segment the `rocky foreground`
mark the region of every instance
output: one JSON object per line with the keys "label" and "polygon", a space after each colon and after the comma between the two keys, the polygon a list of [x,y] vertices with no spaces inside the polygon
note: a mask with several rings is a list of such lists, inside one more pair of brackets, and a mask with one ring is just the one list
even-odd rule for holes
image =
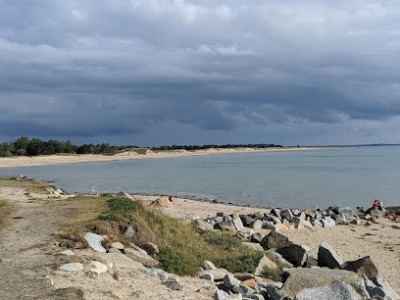
{"label": "rocky foreground", "polygon": [[[231,273],[224,269],[217,268],[211,261],[204,261],[199,268],[197,287],[193,286],[191,297],[186,294],[183,298],[199,299],[205,297],[217,299],[332,299],[400,299],[399,295],[393,290],[385,279],[379,276],[378,271],[371,258],[367,256],[354,261],[344,261],[339,254],[326,242],[320,243],[317,254],[305,245],[294,243],[281,233],[289,229],[299,230],[315,226],[329,228],[338,225],[351,224],[361,226],[366,226],[384,216],[384,211],[373,211],[369,213],[355,212],[348,208],[331,207],[324,211],[319,209],[295,210],[272,209],[270,213],[234,214],[218,213],[215,217],[203,219],[194,218],[199,232],[216,231],[216,232],[229,231],[251,249],[265,251],[265,256],[260,259],[254,273]],[[159,269],[157,260],[152,257],[159,252],[157,245],[149,243],[141,248],[131,243],[124,245],[117,241],[110,241],[107,237],[88,232],[84,237],[92,251],[102,253],[101,259],[89,261],[85,263],[68,263],[60,266],[60,272],[75,272],[98,281],[104,273],[113,276],[118,268],[132,264],[143,274],[160,280],[161,285],[172,291],[180,291],[187,288],[187,284],[181,284],[182,278]],[[266,271],[270,273],[282,272],[282,280],[273,280],[264,275]],[[129,226],[123,234],[130,239],[136,232]],[[163,211],[169,203],[157,200],[157,204]],[[111,293],[115,298],[123,299],[123,295],[116,290]],[[269,233],[264,235],[256,229],[270,229]],[[71,250],[60,252],[64,255],[75,255]],[[199,288],[198,283],[204,283]]]}
{"label": "rocky foreground", "polygon": [[[296,241],[297,235],[311,236],[325,232],[327,237],[338,228],[340,232],[363,232],[364,228],[370,228],[368,237],[374,237],[374,231],[382,220],[382,212],[365,213],[334,207],[324,210],[319,209],[299,210],[259,210],[225,206],[226,211],[200,218],[195,213],[195,203],[185,200],[181,203],[179,199],[169,202],[164,198],[151,199],[148,205],[179,218],[194,219],[198,232],[203,233],[211,232],[222,235],[228,231],[248,247],[248,251],[263,251],[253,273],[234,273],[217,267],[209,261],[203,261],[199,266],[199,272],[195,277],[179,276],[161,270],[160,263],[156,260],[159,246],[151,243],[136,245],[129,241],[138,233],[131,227],[121,227],[121,240],[87,231],[83,237],[84,241],[67,241],[59,235],[52,235],[58,228],[53,223],[57,219],[70,217],[66,208],[59,209],[57,205],[50,204],[55,200],[65,203],[67,196],[62,191],[49,189],[44,193],[29,193],[23,189],[1,187],[0,192],[2,198],[17,202],[18,206],[8,219],[13,223],[1,233],[0,246],[0,298],[9,299],[244,299],[400,299],[398,295],[381,275],[376,261],[381,262],[385,257],[366,256],[348,260],[341,258],[342,251],[323,240],[314,249]],[[344,234],[341,238],[343,243],[349,242],[356,253],[362,248],[358,240],[349,240]],[[388,227],[392,239],[396,239],[397,229]],[[124,194],[119,194],[134,201],[141,197]],[[191,210],[178,211],[181,204],[190,206]],[[398,258],[397,247],[388,252]],[[224,206],[204,206],[220,209]]]}

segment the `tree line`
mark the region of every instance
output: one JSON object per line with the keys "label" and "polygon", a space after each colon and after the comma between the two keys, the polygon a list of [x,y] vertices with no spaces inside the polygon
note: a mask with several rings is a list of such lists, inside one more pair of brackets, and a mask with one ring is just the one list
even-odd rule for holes
{"label": "tree line", "polygon": [[[64,153],[68,154],[93,154],[112,155],[121,150],[130,149],[139,147],[134,145],[122,146],[111,146],[107,143],[97,144],[85,144],[78,146],[73,144],[69,141],[64,142],[52,139],[47,141],[44,141],[38,138],[29,139],[26,137],[21,137],[16,140],[11,142],[5,142],[0,145],[0,157],[23,156],[32,156],[45,155],[60,154]],[[281,145],[269,144],[226,144],[224,145],[178,145],[154,147],[149,149],[154,150],[198,150],[214,148],[259,148],[282,147]]]}
{"label": "tree line", "polygon": [[111,155],[116,153],[116,151],[131,148],[137,148],[137,146],[111,146],[107,143],[97,144],[85,144],[78,146],[73,144],[69,141],[63,142],[56,140],[43,141],[38,138],[29,139],[26,137],[21,137],[16,140],[8,143],[6,142],[0,144],[0,157],[23,156],[29,156],[48,155],[65,153],[76,154],[96,154]]}
{"label": "tree line", "polygon": [[278,147],[282,147],[281,145],[269,144],[232,144],[216,145],[210,144],[212,145],[176,145],[168,146],[164,145],[159,147],[152,147],[151,150],[200,150],[216,148],[265,148]]}

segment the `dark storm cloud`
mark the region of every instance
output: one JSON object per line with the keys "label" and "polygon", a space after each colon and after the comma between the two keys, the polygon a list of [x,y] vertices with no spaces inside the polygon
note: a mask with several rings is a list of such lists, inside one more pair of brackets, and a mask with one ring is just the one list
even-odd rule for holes
{"label": "dark storm cloud", "polygon": [[227,132],[237,132],[237,142],[245,141],[251,131],[261,133],[273,127],[285,137],[284,141],[291,141],[289,126],[305,129],[304,136],[315,136],[312,142],[318,141],[318,124],[328,124],[338,132],[337,124],[353,128],[356,134],[379,134],[383,127],[393,125],[400,114],[400,33],[399,29],[400,5],[395,1],[256,1],[160,1],[106,1],[40,1],[0,1],[0,116],[1,136],[8,137],[24,135],[62,137],[141,137],[142,141],[156,142],[163,139],[157,133],[173,138],[173,132],[181,132],[183,140],[195,133],[201,137],[198,143],[207,142],[205,131],[215,138],[227,136]]}

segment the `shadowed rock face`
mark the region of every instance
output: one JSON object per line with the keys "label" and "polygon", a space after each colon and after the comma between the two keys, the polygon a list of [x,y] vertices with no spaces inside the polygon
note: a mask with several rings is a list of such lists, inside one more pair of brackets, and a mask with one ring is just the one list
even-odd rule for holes
{"label": "shadowed rock face", "polygon": [[353,261],[350,261],[345,263],[340,267],[343,269],[351,271],[356,272],[359,276],[366,277],[371,280],[376,277],[378,276],[378,270],[373,262],[369,256]]}
{"label": "shadowed rock face", "polygon": [[265,250],[272,249],[270,248],[278,249],[294,244],[287,237],[275,231],[272,231],[262,239],[261,244]]}
{"label": "shadowed rock face", "polygon": [[339,268],[344,262],[343,260],[337,252],[331,247],[329,243],[325,242],[324,242],[320,244],[318,252],[318,265],[322,267],[326,266],[327,267],[332,269],[337,268]]}

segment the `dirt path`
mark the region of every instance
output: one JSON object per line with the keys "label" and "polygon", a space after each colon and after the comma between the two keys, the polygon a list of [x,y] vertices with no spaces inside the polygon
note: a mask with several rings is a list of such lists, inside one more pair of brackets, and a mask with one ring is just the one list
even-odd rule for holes
{"label": "dirt path", "polygon": [[45,253],[49,253],[48,243],[55,228],[53,224],[54,220],[55,212],[48,208],[44,209],[44,203],[39,200],[32,202],[24,189],[8,187],[1,187],[0,192],[0,197],[16,205],[16,211],[9,216],[11,224],[0,232],[0,299],[17,299],[21,300],[26,299],[63,299],[64,297],[57,296],[51,285],[51,280],[48,273],[54,264],[54,256]]}

